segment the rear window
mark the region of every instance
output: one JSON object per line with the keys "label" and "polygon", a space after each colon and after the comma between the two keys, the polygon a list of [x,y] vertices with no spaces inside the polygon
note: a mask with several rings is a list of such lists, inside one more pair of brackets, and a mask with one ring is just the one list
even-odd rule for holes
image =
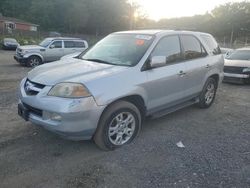
{"label": "rear window", "polygon": [[81,41],[74,41],[75,47],[78,48],[85,48],[85,43]]}
{"label": "rear window", "polygon": [[75,46],[74,41],[64,41],[64,47],[67,48],[74,48]]}
{"label": "rear window", "polygon": [[208,47],[210,52],[211,52],[215,55],[221,54],[221,50],[220,50],[219,46],[214,38],[208,35],[201,35],[201,37]]}
{"label": "rear window", "polygon": [[64,41],[64,47],[67,48],[85,48],[85,43],[82,41]]}

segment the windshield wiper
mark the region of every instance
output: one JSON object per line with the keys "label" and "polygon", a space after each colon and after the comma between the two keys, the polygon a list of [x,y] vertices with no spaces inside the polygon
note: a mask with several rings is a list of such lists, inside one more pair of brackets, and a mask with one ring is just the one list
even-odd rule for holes
{"label": "windshield wiper", "polygon": [[114,65],[116,64],[110,63],[110,62],[99,59],[82,59],[84,60],[96,62],[106,64]]}

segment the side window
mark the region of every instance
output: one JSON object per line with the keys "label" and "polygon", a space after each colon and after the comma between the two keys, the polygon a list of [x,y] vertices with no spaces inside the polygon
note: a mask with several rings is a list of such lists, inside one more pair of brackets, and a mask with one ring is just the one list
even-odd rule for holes
{"label": "side window", "polygon": [[182,42],[184,53],[184,57],[186,60],[199,58],[207,55],[205,50],[203,46],[201,45],[200,41],[193,36],[188,35],[184,35],[180,37]]}
{"label": "side window", "polygon": [[206,35],[201,35],[201,37],[208,47],[211,52],[215,55],[221,54],[221,50],[220,50],[219,46],[216,41],[212,36]]}
{"label": "side window", "polygon": [[62,48],[62,41],[56,41],[54,42],[50,45],[54,45],[54,48]]}
{"label": "side window", "polygon": [[85,48],[85,43],[81,41],[75,41],[74,44],[75,42],[75,47],[78,48]]}
{"label": "side window", "polygon": [[152,52],[151,56],[166,56],[167,58],[167,62],[165,63],[171,63],[176,62],[181,60],[181,54],[179,38],[178,36],[169,36],[160,40],[160,41],[157,45],[153,52]]}
{"label": "side window", "polygon": [[75,48],[75,44],[74,41],[64,41],[64,47],[67,48]]}

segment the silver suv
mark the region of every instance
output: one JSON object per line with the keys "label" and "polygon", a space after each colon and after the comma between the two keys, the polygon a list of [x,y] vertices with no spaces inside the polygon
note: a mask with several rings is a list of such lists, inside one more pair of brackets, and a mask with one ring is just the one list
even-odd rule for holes
{"label": "silver suv", "polygon": [[59,60],[62,56],[73,53],[77,52],[81,52],[85,51],[88,47],[88,43],[84,40],[76,38],[71,38],[59,37],[57,38],[47,38],[42,41],[39,45],[33,45],[19,46],[16,50],[16,54],[14,55],[14,59],[18,62],[25,65],[32,67],[34,67],[46,62],[49,62]]}
{"label": "silver suv", "polygon": [[78,140],[93,139],[99,147],[105,150],[111,150],[131,142],[140,131],[143,120],[146,116],[159,117],[179,109],[196,103],[200,108],[207,108],[213,103],[218,85],[222,81],[224,60],[217,43],[210,34],[184,31],[162,31],[151,30],[147,31],[136,31],[120,32],[111,34],[99,42],[87,52],[75,58],[61,60],[61,64],[55,63],[47,64],[37,67],[28,73],[27,77],[22,80],[20,85],[18,111],[21,117],[69,139]]}

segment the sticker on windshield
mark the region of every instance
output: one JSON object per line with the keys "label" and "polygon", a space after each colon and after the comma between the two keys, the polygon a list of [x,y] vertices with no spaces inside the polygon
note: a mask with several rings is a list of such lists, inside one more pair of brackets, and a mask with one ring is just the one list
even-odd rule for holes
{"label": "sticker on windshield", "polygon": [[144,45],[145,41],[146,40],[138,39],[136,41],[136,45],[139,46],[140,46]]}
{"label": "sticker on windshield", "polygon": [[151,40],[152,38],[152,36],[148,35],[136,35],[136,39],[147,40]]}

